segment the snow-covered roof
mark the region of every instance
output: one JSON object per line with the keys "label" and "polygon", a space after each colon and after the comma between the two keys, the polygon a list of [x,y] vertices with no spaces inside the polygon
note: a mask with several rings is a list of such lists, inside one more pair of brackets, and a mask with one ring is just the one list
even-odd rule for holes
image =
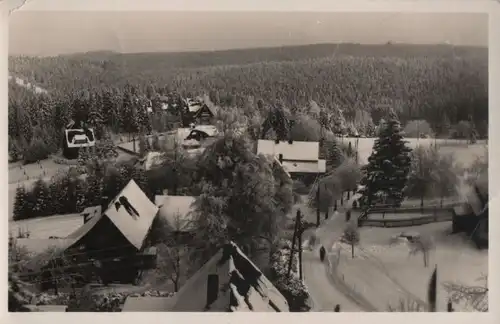
{"label": "snow-covered roof", "polygon": [[[289,305],[283,296],[264,275],[260,270],[238,247],[235,243],[230,242],[214,256],[198,271],[189,279],[175,296],[172,307],[162,311],[198,312],[202,311],[215,312],[246,312],[250,311],[257,312],[289,312]],[[218,287],[217,298],[207,306],[207,296],[208,276],[214,274],[218,276]]]}
{"label": "snow-covered roof", "polygon": [[326,160],[310,161],[298,162],[292,161],[288,161],[284,160],[282,164],[285,170],[289,173],[326,173]]}
{"label": "snow-covered roof", "polygon": [[205,133],[209,136],[212,137],[217,135],[218,131],[215,125],[197,125],[193,128],[196,130],[197,130],[201,131]]}
{"label": "snow-covered roof", "polygon": [[89,212],[94,209],[94,215],[85,223],[75,231],[66,237],[69,239],[72,239],[73,241],[71,245],[73,245],[79,241],[82,238],[99,222],[103,215],[101,211],[101,207],[100,206],[96,206],[94,207],[90,207],[83,212],[82,213],[82,214],[86,212],[86,210]]}
{"label": "snow-covered roof", "polygon": [[153,221],[156,216],[158,211],[158,207],[154,205],[134,181],[132,179],[108,206],[108,208],[104,213],[128,240],[133,245],[139,250],[142,248],[144,240],[149,231]]}
{"label": "snow-covered roof", "polygon": [[80,214],[82,216],[82,220],[85,216],[89,217],[86,219],[90,220],[93,217],[99,215],[101,215],[102,211],[102,207],[100,206],[91,206],[93,207],[88,207],[83,210]]}
{"label": "snow-covered roof", "polygon": [[258,140],[257,151],[258,154],[271,155],[276,158],[279,154],[283,154],[283,160],[304,161],[319,161],[319,142],[293,141],[291,144],[287,141],[281,141],[277,143],[273,140]]}
{"label": "snow-covered roof", "polygon": [[216,127],[212,125],[197,125],[193,128],[188,128],[190,127],[182,128],[178,128],[177,131],[177,139],[181,142],[185,140],[191,132],[193,130],[197,130],[206,133],[209,137],[213,137],[217,135],[218,131]]}
{"label": "snow-covered roof", "polygon": [[152,152],[147,152],[145,156],[140,161],[143,166],[145,170],[149,170],[154,166],[161,164],[164,160],[164,155],[162,152],[150,151]]}
{"label": "snow-covered roof", "polygon": [[184,100],[190,112],[195,113],[203,106],[203,102],[199,100],[190,98],[188,98]]}

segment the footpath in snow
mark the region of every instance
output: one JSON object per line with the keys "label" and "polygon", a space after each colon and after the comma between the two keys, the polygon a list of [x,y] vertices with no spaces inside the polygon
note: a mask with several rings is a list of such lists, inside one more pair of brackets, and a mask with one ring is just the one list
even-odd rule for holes
{"label": "footpath in snow", "polygon": [[304,280],[312,299],[314,305],[312,311],[320,312],[327,311],[332,311],[337,304],[341,304],[341,312],[360,312],[369,310],[360,305],[347,294],[341,290],[343,288],[336,285],[327,261],[321,262],[319,258],[319,250],[322,244],[328,251],[338,239],[339,240],[343,232],[345,225],[345,215],[338,213],[334,213],[329,220],[324,220],[321,226],[314,231],[316,236],[316,244],[310,247],[306,238],[303,261]]}

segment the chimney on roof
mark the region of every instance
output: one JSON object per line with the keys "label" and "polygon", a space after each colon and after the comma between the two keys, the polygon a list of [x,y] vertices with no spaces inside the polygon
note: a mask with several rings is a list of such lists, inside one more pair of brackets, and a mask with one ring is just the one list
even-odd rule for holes
{"label": "chimney on roof", "polygon": [[275,140],[275,144],[279,144],[280,141],[277,137]]}
{"label": "chimney on roof", "polygon": [[163,195],[168,196],[168,189],[164,189],[163,191]]}
{"label": "chimney on roof", "polygon": [[278,157],[279,162],[282,164],[283,162],[283,154],[279,154]]}
{"label": "chimney on roof", "polygon": [[293,144],[293,140],[290,138],[289,137],[288,144]]}
{"label": "chimney on roof", "polygon": [[212,304],[218,299],[219,283],[219,278],[217,274],[209,274],[207,278],[207,297],[206,301],[205,310],[209,310],[211,305]]}

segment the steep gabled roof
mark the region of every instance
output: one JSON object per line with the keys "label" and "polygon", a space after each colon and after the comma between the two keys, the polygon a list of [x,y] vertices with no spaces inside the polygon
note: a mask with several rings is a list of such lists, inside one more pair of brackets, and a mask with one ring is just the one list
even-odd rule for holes
{"label": "steep gabled roof", "polygon": [[96,206],[94,207],[89,207],[94,209],[95,213],[90,219],[75,231],[66,237],[69,239],[73,240],[72,246],[76,243],[88,233],[100,220],[103,216],[100,206]]}
{"label": "steep gabled roof", "polygon": [[[243,311],[266,312],[288,312],[289,308],[286,300],[283,296],[262,273],[258,267],[239,249],[235,243],[230,242],[213,257],[198,271],[190,278],[176,295],[170,311],[193,312],[207,311],[212,312],[224,312],[228,311],[237,312]],[[219,280],[217,298],[207,306],[207,296],[208,276],[214,274],[218,275]]]}
{"label": "steep gabled roof", "polygon": [[149,231],[153,221],[157,214],[158,208],[149,199],[132,179],[108,206],[108,208],[104,213],[133,246],[134,245],[139,251],[142,248],[144,240]]}

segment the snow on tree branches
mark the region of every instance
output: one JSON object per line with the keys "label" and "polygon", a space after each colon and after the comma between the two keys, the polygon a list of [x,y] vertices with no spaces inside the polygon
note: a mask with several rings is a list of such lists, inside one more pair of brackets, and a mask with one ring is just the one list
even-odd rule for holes
{"label": "snow on tree branches", "polygon": [[395,206],[399,206],[404,198],[404,191],[407,181],[411,165],[411,161],[410,154],[412,150],[407,146],[407,142],[404,141],[400,123],[394,111],[390,111],[388,119],[380,130],[379,137],[374,144],[372,153],[368,160],[368,164],[364,168],[364,177],[360,183],[364,186],[362,200],[369,206],[382,200]]}

